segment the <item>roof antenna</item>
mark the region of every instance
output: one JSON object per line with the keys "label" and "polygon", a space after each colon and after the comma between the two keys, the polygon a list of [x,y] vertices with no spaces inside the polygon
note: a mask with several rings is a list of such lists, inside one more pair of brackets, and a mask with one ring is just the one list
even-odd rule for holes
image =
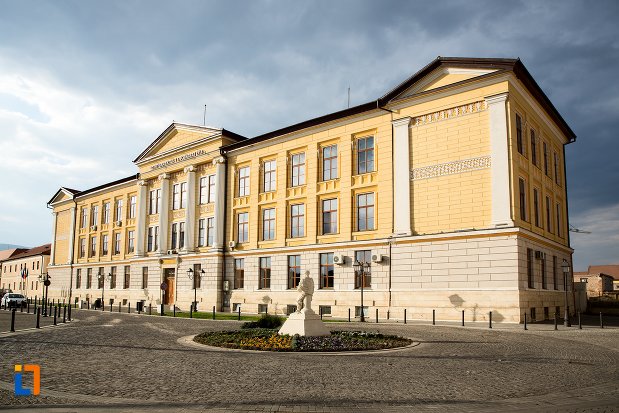
{"label": "roof antenna", "polygon": [[203,126],[205,126],[206,113],[207,107],[208,106],[204,105],[204,113],[203,122]]}
{"label": "roof antenna", "polygon": [[350,108],[350,85],[348,88],[348,108]]}

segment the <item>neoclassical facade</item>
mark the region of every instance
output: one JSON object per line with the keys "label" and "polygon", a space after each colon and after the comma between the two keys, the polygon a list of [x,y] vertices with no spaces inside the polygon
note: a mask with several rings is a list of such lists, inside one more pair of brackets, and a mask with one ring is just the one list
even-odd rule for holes
{"label": "neoclassical facade", "polygon": [[[576,139],[574,133],[518,59],[438,58],[389,92],[373,101],[248,139],[224,129],[173,123],[134,160],[138,174],[83,191],[61,187],[49,202],[54,214],[53,241],[49,271],[54,280],[49,292],[76,301],[92,301],[103,296],[105,303],[160,304],[188,309],[196,294],[198,309],[228,311],[287,313],[293,310],[300,273],[309,270],[317,288],[313,301],[325,316],[347,317],[349,309],[355,317],[361,313],[361,289],[364,297],[363,312],[383,318],[402,319],[406,309],[408,318],[428,319],[435,309],[437,319],[459,319],[463,309],[468,320],[485,320],[491,310],[495,321],[520,322],[526,314],[537,321],[563,311],[566,283],[561,262],[571,262],[572,250],[569,244],[564,146]],[[369,264],[363,277],[352,268],[355,261]]]}

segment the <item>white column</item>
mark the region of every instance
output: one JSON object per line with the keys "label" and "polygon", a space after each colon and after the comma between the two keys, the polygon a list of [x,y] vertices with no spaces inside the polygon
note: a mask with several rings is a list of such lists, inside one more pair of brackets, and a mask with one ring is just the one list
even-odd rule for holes
{"label": "white column", "polygon": [[485,99],[489,109],[489,127],[491,147],[491,180],[492,202],[492,210],[491,225],[498,227],[513,226],[514,223],[511,217],[511,211],[509,153],[507,120],[508,118],[506,104],[508,93],[491,96]]}
{"label": "white column", "polygon": [[75,234],[76,214],[76,208],[75,206],[71,208],[70,234],[69,239],[68,259],[67,262],[69,264],[73,263],[74,252],[74,248],[76,240]]}
{"label": "white column", "polygon": [[223,244],[224,236],[224,220],[225,188],[225,177],[226,159],[223,157],[218,157],[212,161],[216,168],[215,189],[214,228],[213,249],[221,249],[225,247]]}
{"label": "white column", "polygon": [[195,249],[195,221],[196,201],[195,197],[196,189],[196,167],[192,165],[184,168],[184,170],[187,174],[187,197],[185,215],[184,251],[188,252],[193,252]]}
{"label": "white column", "polygon": [[394,208],[394,235],[411,235],[411,206],[410,189],[411,185],[410,174],[410,145],[409,128],[411,120],[410,116],[392,121],[393,129],[393,179],[394,185],[393,190]]}
{"label": "white column", "polygon": [[170,174],[164,173],[158,176],[161,183],[161,196],[159,202],[159,244],[158,253],[162,254],[166,253],[168,244],[168,223],[169,201],[169,182]]}
{"label": "white column", "polygon": [[[51,248],[50,255],[50,265],[52,266],[54,265],[55,257],[55,248],[57,232],[57,212],[52,212],[53,219],[53,229],[52,233],[53,235]],[[69,241],[72,242],[74,241]]]}
{"label": "white column", "polygon": [[147,208],[149,197],[148,187],[147,182],[143,180],[138,180],[138,191],[136,223],[136,240],[135,257],[143,257],[145,254],[145,235],[147,223]]}

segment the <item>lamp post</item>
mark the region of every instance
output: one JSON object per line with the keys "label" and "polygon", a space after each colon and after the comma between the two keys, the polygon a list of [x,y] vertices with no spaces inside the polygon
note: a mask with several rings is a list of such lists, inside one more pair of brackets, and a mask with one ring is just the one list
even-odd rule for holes
{"label": "lamp post", "polygon": [[[190,267],[187,271],[188,278],[193,281],[194,296],[194,300],[190,308],[190,318],[192,318],[193,317],[193,313],[196,300],[197,300],[196,283],[194,279],[194,272]],[[196,276],[198,276],[197,273]]]}
{"label": "lamp post", "polygon": [[43,304],[44,302],[43,309],[43,316],[47,318],[47,307],[48,291],[48,287],[50,283],[50,278],[48,273],[46,271],[46,273],[39,276],[39,279],[43,281],[44,287],[44,291]]}
{"label": "lamp post", "polygon": [[370,264],[366,262],[361,263],[357,260],[354,261],[353,267],[356,273],[360,278],[361,305],[360,312],[360,322],[365,322],[364,309],[364,278],[366,273],[369,273],[370,268]]}
{"label": "lamp post", "polygon": [[[104,310],[104,300],[105,280],[105,275],[102,273],[98,273],[97,276],[98,280],[102,283],[102,287],[101,306],[103,312]],[[111,273],[109,273],[107,277],[111,279]]]}
{"label": "lamp post", "polygon": [[564,275],[564,290],[565,294],[564,317],[564,327],[571,327],[571,323],[569,317],[568,290],[568,278],[571,269],[570,264],[567,260],[563,259],[562,265],[561,265]]}

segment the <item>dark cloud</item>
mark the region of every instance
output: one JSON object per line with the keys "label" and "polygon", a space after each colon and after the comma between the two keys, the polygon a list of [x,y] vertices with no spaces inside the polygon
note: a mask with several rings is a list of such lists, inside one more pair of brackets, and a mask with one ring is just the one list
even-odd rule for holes
{"label": "dark cloud", "polygon": [[[619,63],[619,1],[434,1],[317,1],[119,1],[97,2],[69,1],[48,2],[32,1],[4,2],[0,20],[0,58],[16,67],[3,68],[4,72],[16,71],[26,77],[38,76],[49,87],[67,92],[58,100],[72,106],[64,135],[56,118],[48,119],[43,106],[3,92],[0,103],[33,119],[32,130],[0,117],[0,128],[5,138],[13,136],[33,148],[28,156],[48,159],[51,170],[58,164],[70,165],[72,174],[50,175],[36,208],[60,184],[73,184],[83,188],[133,171],[130,160],[173,120],[201,123],[203,104],[207,104],[208,123],[252,136],[345,107],[347,86],[351,87],[352,105],[375,99],[438,56],[519,57],[576,133],[579,140],[567,148],[571,216],[582,221],[589,211],[614,211],[619,202],[619,170],[616,159],[619,152],[619,84],[616,80]],[[28,231],[13,230],[3,242],[31,244],[46,241],[49,234],[28,235]],[[597,245],[595,258],[615,254],[613,248]],[[587,259],[587,243],[577,246],[576,260]],[[89,172],[106,165],[103,177]],[[86,156],[92,163],[77,161]],[[16,183],[24,176],[15,174]],[[54,148],[67,155],[64,159]]]}

